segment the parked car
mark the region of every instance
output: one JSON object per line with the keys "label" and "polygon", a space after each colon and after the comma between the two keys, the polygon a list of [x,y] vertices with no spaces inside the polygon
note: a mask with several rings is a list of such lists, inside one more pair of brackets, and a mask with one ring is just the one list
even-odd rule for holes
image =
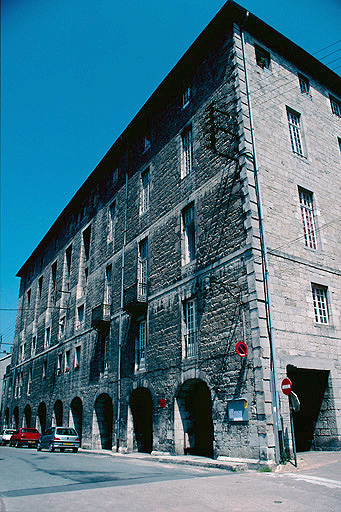
{"label": "parked car", "polygon": [[40,434],[38,430],[34,428],[20,428],[19,430],[15,431],[12,435],[10,440],[9,445],[12,446],[20,447],[25,445],[30,446],[36,447],[38,445],[38,441],[40,436]]}
{"label": "parked car", "polygon": [[79,437],[75,429],[68,427],[63,427],[59,426],[57,427],[51,427],[40,437],[39,442],[37,446],[37,450],[47,449],[52,452],[57,448],[62,452],[66,449],[72,449],[74,453],[77,453],[80,443]]}
{"label": "parked car", "polygon": [[12,434],[16,431],[13,429],[5,429],[1,432],[0,437],[0,445],[3,446],[10,443],[10,441]]}

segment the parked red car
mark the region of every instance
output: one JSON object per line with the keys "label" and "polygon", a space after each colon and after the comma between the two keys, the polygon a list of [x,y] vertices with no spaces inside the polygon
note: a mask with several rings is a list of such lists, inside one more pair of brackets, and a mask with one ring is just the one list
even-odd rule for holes
{"label": "parked red car", "polygon": [[38,430],[34,428],[21,428],[15,432],[11,437],[9,444],[9,446],[13,446],[20,447],[24,445],[35,447],[37,447],[38,441],[40,437],[40,434]]}

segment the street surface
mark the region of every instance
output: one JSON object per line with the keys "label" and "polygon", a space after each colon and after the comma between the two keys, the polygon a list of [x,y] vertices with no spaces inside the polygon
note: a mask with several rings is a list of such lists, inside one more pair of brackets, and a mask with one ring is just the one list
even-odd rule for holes
{"label": "street surface", "polygon": [[0,491],[2,512],[95,512],[131,512],[238,512],[247,510],[251,512],[298,511],[341,512],[341,456],[329,457],[325,454],[302,464],[302,471],[297,471],[292,465],[287,465],[279,472],[267,472],[247,471],[236,473],[220,469],[168,464],[124,456],[114,456],[92,453],[60,453],[38,452],[33,449],[0,447]]}

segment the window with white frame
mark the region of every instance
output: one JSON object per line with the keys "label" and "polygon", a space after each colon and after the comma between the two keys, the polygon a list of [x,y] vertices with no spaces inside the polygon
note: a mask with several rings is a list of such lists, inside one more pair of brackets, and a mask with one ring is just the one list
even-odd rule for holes
{"label": "window with white frame", "polygon": [[45,348],[49,347],[50,343],[51,333],[51,329],[49,325],[45,330],[44,344],[44,348]]}
{"label": "window with white frame", "polygon": [[113,201],[109,204],[108,211],[108,229],[107,242],[109,243],[114,241],[115,236],[115,232],[117,221],[117,207],[115,199],[114,201]]}
{"label": "window with white frame", "polygon": [[185,331],[184,335],[185,339],[185,357],[191,357],[196,356],[198,352],[197,339],[196,313],[196,303],[194,299],[191,299],[184,302],[184,317]]}
{"label": "window with white frame", "polygon": [[141,319],[138,323],[137,328],[137,332],[135,340],[135,369],[136,371],[145,369],[145,356],[147,336],[147,328],[146,319]]}
{"label": "window with white frame", "polygon": [[261,47],[257,45],[255,45],[255,56],[257,65],[263,69],[269,69],[270,67],[270,54],[268,51]]}
{"label": "window with white frame", "polygon": [[300,114],[288,108],[287,109],[287,115],[289,128],[290,138],[292,150],[296,155],[304,156],[302,140],[301,133],[300,118],[301,118]]}
{"label": "window with white frame", "polygon": [[75,347],[75,355],[74,366],[75,370],[79,369],[80,365],[81,351],[81,346],[79,345]]}
{"label": "window with white frame", "polygon": [[147,296],[147,291],[148,269],[148,239],[146,238],[139,242],[138,249],[138,288],[137,292],[139,297],[137,298],[145,300]]}
{"label": "window with white frame", "polygon": [[329,324],[329,316],[327,294],[327,287],[322,286],[318,285],[312,284],[312,290],[313,302],[314,310],[315,322],[319,324]]}
{"label": "window with white frame", "polygon": [[43,361],[42,372],[42,378],[45,379],[47,375],[47,360],[45,360]]}
{"label": "window with white frame", "polygon": [[313,193],[309,191],[299,188],[299,196],[302,219],[305,241],[305,245],[310,248],[316,249],[317,245],[316,230],[315,226],[314,209]]}
{"label": "window with white frame", "polygon": [[310,83],[308,78],[299,73],[298,72],[298,76],[301,93],[310,95],[309,94],[310,92]]}
{"label": "window with white frame", "polygon": [[182,107],[184,108],[188,106],[190,102],[191,98],[191,89],[190,85],[188,85],[183,89],[182,96]]}
{"label": "window with white frame", "polygon": [[32,338],[31,351],[31,355],[34,355],[36,351],[37,337],[35,334]]}
{"label": "window with white frame", "polygon": [[70,350],[67,350],[65,353],[65,373],[68,373],[70,370]]}
{"label": "window with white frame", "polygon": [[21,343],[19,347],[18,362],[19,363],[20,363],[24,360],[25,348],[25,344],[23,343]]}
{"label": "window with white frame", "polygon": [[27,395],[30,395],[32,390],[32,368],[30,368],[29,371],[28,375],[27,388]]}
{"label": "window with white frame", "polygon": [[192,169],[193,159],[193,150],[192,129],[190,125],[182,132],[181,137],[181,176],[182,178],[186,177],[190,173]]}
{"label": "window with white frame", "polygon": [[148,168],[143,172],[141,173],[140,182],[140,214],[142,214],[146,212],[149,208],[150,194],[150,169]]}
{"label": "window with white frame", "polygon": [[329,95],[330,101],[332,113],[339,117],[341,117],[341,102],[337,99],[334,97],[330,95],[330,97]]}
{"label": "window with white frame", "polygon": [[66,319],[65,315],[61,317],[60,316],[59,323],[59,339],[62,339],[64,337],[65,333],[65,327]]}
{"label": "window with white frame", "polygon": [[184,265],[188,264],[195,259],[196,254],[195,241],[195,231],[194,208],[194,204],[192,203],[182,210],[182,224],[183,246],[183,254],[182,261]]}
{"label": "window with white frame", "polygon": [[79,329],[83,328],[84,326],[85,319],[84,310],[84,304],[83,304],[77,307],[77,315],[76,328]]}
{"label": "window with white frame", "polygon": [[58,353],[57,364],[57,375],[60,375],[62,371],[62,360],[63,356],[61,352],[59,355]]}

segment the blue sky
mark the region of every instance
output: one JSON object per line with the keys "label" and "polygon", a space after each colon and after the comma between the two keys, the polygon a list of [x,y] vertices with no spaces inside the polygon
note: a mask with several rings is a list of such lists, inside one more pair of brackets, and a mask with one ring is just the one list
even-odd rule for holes
{"label": "blue sky", "polygon": [[[225,1],[215,0],[130,1],[120,0],[2,0],[1,33],[1,273],[0,331],[6,344],[13,340],[19,280],[15,275],[67,203],[136,113],[194,40],[223,5]],[[340,33],[341,3],[337,0],[239,0],[240,4],[309,52],[314,53],[323,48],[334,45],[315,56],[341,73],[341,38]]]}

